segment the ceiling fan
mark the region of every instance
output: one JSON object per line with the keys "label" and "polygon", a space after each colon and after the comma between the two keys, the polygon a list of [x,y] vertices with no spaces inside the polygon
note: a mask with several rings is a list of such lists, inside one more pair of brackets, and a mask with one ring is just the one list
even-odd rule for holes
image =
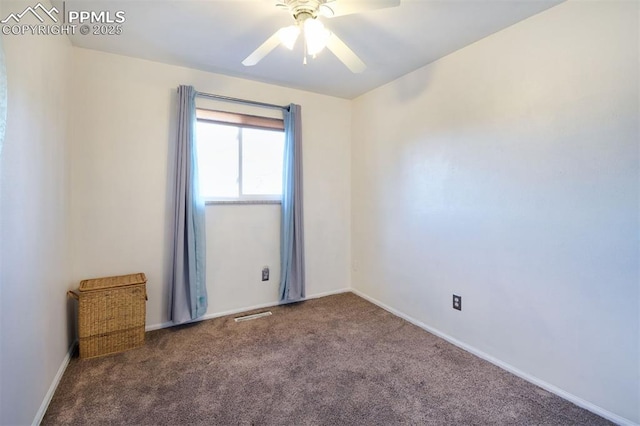
{"label": "ceiling fan", "polygon": [[341,62],[354,73],[362,73],[366,68],[364,62],[336,35],[327,29],[318,18],[322,16],[329,18],[364,12],[371,10],[400,6],[401,0],[280,0],[277,6],[287,10],[295,20],[295,24],[280,29],[270,37],[242,62],[245,66],[254,66],[280,44],[292,51],[299,36],[303,33],[305,54],[303,63],[307,64],[307,56],[313,57],[322,51],[325,47],[335,54]]}

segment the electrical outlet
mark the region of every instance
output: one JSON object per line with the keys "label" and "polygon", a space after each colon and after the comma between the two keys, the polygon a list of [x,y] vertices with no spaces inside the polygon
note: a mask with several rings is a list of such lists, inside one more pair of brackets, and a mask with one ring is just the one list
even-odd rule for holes
{"label": "electrical outlet", "polygon": [[462,297],[454,294],[453,297],[453,308],[460,311],[462,310]]}
{"label": "electrical outlet", "polygon": [[269,267],[264,267],[262,270],[262,281],[268,281],[269,279]]}

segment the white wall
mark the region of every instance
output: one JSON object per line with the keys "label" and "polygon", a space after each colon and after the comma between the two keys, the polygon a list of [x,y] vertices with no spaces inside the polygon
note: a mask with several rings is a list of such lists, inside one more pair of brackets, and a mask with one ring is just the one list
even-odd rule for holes
{"label": "white wall", "polygon": [[[67,309],[70,305],[65,294],[70,285],[68,249],[68,208],[69,196],[67,170],[68,75],[70,71],[71,48],[68,38],[61,36],[2,36],[8,77],[8,115],[6,139],[0,158],[0,283],[1,299],[0,316],[0,425],[29,424],[33,421],[67,352],[71,339]],[[22,11],[30,2],[13,2],[11,11]],[[3,18],[8,8],[2,7]]]}
{"label": "white wall", "polygon": [[[353,288],[435,329],[535,377],[624,418],[640,423],[638,211],[639,191],[639,135],[638,2],[586,2],[570,1],[526,20],[356,99],[353,106],[352,200]],[[463,309],[461,313],[451,308],[453,292],[463,296]]]}
{"label": "white wall", "polygon": [[[257,306],[267,303],[277,303],[280,272],[280,205],[217,205],[207,207],[206,215],[207,227],[207,264],[209,268],[207,272],[208,290],[210,294],[208,312],[222,312],[238,310],[244,307]],[[270,281],[261,282],[261,271],[264,266],[270,267]],[[347,288],[350,284],[343,281],[340,288]]]}
{"label": "white wall", "polygon": [[[143,271],[148,278],[147,326],[155,326],[169,321],[167,311],[171,234],[168,172],[170,145],[175,138],[176,89],[179,84],[190,84],[200,91],[284,105],[293,102],[301,105],[303,114],[305,222],[307,262],[307,294],[312,295],[348,288],[350,284],[350,142],[351,114],[349,101],[286,88],[84,49],[73,48],[75,73],[71,145],[72,231],[73,279],[77,281],[89,277]],[[208,270],[209,314],[276,302],[279,261],[279,206],[214,206],[207,208],[208,238]],[[260,271],[267,263],[274,273],[268,283],[260,282]],[[241,260],[236,257],[240,252],[246,255]]]}

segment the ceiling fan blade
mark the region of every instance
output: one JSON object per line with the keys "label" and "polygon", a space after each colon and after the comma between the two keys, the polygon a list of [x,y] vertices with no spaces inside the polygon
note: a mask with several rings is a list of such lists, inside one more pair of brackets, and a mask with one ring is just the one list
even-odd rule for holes
{"label": "ceiling fan blade", "polygon": [[365,64],[339,37],[334,34],[332,34],[329,39],[326,47],[333,53],[354,73],[362,73],[366,68]]}
{"label": "ceiling fan blade", "polygon": [[279,30],[270,37],[243,61],[242,60],[242,64],[246,66],[254,66],[259,62],[280,44],[279,34],[278,36]]}
{"label": "ceiling fan blade", "polygon": [[401,0],[332,0],[322,5],[320,9],[322,15],[329,18],[364,12],[379,9],[389,8],[398,6],[401,4]]}

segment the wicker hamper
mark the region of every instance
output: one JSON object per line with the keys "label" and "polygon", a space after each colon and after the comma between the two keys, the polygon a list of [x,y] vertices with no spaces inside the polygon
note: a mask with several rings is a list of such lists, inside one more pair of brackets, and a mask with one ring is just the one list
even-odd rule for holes
{"label": "wicker hamper", "polygon": [[101,278],[80,281],[79,292],[72,291],[68,293],[79,301],[78,312],[78,326],[80,358],[90,358],[119,352],[138,347],[144,345],[145,333],[146,301],[146,277],[144,273]]}

